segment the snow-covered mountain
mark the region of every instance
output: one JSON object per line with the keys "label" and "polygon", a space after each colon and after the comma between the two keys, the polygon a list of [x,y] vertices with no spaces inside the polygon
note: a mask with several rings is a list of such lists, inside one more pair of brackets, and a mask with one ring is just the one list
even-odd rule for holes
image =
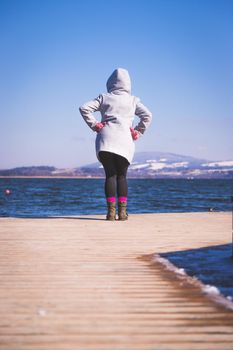
{"label": "snow-covered mountain", "polygon": [[[233,178],[233,160],[223,161],[210,161],[203,159],[171,153],[159,152],[140,152],[136,153],[133,161],[129,168],[128,176],[135,177],[163,178],[167,177],[178,178]],[[83,170],[100,169],[103,167],[98,163],[93,163],[82,168]]]}
{"label": "snow-covered mountain", "polygon": [[[178,154],[161,152],[140,152],[135,154],[134,161],[129,167],[128,176],[135,178],[215,178],[224,178],[233,179],[233,160],[217,161],[211,161]],[[0,170],[0,176],[38,176],[69,177],[85,177],[89,178],[94,177],[104,177],[104,171],[102,165],[98,162],[82,166],[83,167],[59,169],[54,167],[42,166],[23,167],[11,169]]]}

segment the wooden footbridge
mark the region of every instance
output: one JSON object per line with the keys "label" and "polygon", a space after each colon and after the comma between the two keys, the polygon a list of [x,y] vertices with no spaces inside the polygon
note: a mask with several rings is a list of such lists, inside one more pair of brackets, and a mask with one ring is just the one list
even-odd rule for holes
{"label": "wooden footbridge", "polygon": [[0,350],[149,350],[233,350],[233,311],[209,299],[198,287],[181,282],[174,273],[163,269],[161,265],[151,262],[151,254],[179,250],[229,243],[231,238],[231,213],[167,213],[165,214],[153,214],[131,215],[127,222],[106,222],[103,216],[92,216],[71,218],[30,219],[0,218]]}

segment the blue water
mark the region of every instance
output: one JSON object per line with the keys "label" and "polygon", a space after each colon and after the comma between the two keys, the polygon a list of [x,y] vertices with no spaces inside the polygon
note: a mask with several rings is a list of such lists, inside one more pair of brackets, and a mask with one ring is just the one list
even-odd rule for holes
{"label": "blue water", "polygon": [[[41,217],[104,214],[106,210],[104,194],[104,179],[51,179],[40,178],[28,179],[22,178],[18,179],[2,178],[0,181],[0,216],[21,217]],[[128,213],[135,213],[183,212],[197,212],[213,210],[220,211],[231,211],[232,207],[231,198],[233,194],[233,184],[232,180],[204,180],[196,179],[192,180],[180,179],[128,179],[129,189]],[[5,195],[5,189],[9,189],[12,191],[11,195]]]}
{"label": "blue water", "polygon": [[225,244],[223,245],[206,247],[197,249],[191,249],[189,250],[172,252],[160,254],[161,256],[166,258],[170,260],[175,266],[180,268],[184,268],[187,274],[200,280],[205,284],[209,285],[213,285],[218,288],[221,293],[232,300],[233,300],[233,267],[232,244]]}

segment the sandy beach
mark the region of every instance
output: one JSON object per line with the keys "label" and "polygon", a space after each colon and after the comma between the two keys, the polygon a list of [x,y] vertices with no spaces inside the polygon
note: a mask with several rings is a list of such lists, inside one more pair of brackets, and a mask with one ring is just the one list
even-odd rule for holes
{"label": "sandy beach", "polygon": [[172,213],[131,215],[127,222],[107,222],[102,215],[90,216],[38,219],[0,218],[0,229],[1,250],[0,259],[0,314],[0,350],[13,350],[86,349],[101,350],[124,349],[147,350],[151,349],[167,350],[178,349],[197,350],[232,349],[233,337],[233,311],[210,299],[197,286],[186,283],[178,279],[173,272],[164,270],[160,264],[153,263],[151,256],[162,253],[231,243],[232,227],[231,212],[206,212],[204,213]]}

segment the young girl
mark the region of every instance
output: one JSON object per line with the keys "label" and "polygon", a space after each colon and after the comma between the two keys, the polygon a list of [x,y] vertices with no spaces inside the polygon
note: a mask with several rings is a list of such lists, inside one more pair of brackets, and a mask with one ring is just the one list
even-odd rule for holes
{"label": "young girl", "polygon": [[[138,139],[145,131],[151,122],[152,116],[151,112],[140,102],[139,98],[131,95],[131,81],[127,70],[119,68],[112,73],[107,82],[107,93],[100,95],[95,99],[86,103],[79,108],[81,114],[85,121],[92,130],[97,132],[96,143],[96,154],[98,159],[102,164],[104,168],[106,176],[105,185],[105,192],[108,209],[106,220],[116,220],[116,193],[118,197],[118,220],[127,220],[128,216],[126,211],[128,190],[127,181],[126,177],[128,168],[133,158],[135,148],[134,141]],[[97,121],[92,113],[97,111],[100,111],[102,117],[101,122]],[[135,128],[131,127],[136,114],[141,119]]]}

